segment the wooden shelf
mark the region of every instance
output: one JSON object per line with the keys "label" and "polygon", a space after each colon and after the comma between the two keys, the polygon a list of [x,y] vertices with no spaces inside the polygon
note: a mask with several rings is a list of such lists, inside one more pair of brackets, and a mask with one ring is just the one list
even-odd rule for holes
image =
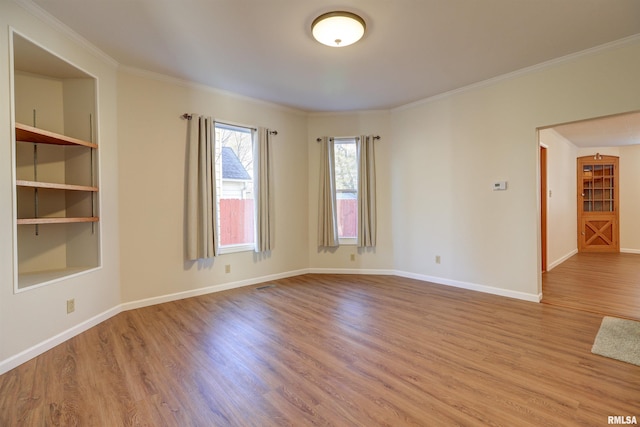
{"label": "wooden shelf", "polygon": [[19,123],[15,123],[16,133],[16,141],[61,145],[75,145],[93,148],[98,148],[97,144],[48,131]]}
{"label": "wooden shelf", "polygon": [[51,224],[78,223],[96,222],[100,221],[98,217],[44,217],[40,218],[18,218],[16,222],[19,225],[28,225]]}
{"label": "wooden shelf", "polygon": [[22,180],[16,180],[16,186],[21,187],[32,188],[55,189],[60,190],[81,191],[94,192],[98,192],[98,187],[92,186],[88,186],[76,185],[53,183],[32,181]]}

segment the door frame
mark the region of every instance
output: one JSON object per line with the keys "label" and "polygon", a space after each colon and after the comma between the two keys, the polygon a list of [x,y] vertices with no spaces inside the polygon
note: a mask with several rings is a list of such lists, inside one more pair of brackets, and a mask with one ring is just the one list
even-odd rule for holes
{"label": "door frame", "polygon": [[540,182],[540,214],[541,222],[540,226],[541,256],[541,272],[543,273],[547,271],[547,207],[548,203],[547,164],[547,160],[548,148],[545,144],[539,143],[539,160]]}

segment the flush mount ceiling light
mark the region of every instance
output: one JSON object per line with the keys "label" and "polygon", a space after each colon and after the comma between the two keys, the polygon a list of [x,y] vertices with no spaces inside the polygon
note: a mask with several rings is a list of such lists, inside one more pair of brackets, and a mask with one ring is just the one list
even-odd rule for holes
{"label": "flush mount ceiling light", "polygon": [[365,21],[359,16],[350,12],[338,11],[323,14],[316,18],[312,24],[312,33],[314,38],[319,42],[328,46],[335,47],[342,47],[350,45],[356,42],[362,38],[364,34],[366,26]]}

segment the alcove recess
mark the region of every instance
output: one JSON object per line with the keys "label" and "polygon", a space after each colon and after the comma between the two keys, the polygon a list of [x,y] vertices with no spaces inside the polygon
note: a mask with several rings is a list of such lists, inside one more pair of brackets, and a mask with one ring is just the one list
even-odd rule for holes
{"label": "alcove recess", "polygon": [[17,273],[16,291],[24,290],[99,267],[100,263],[100,242],[98,180],[98,160],[96,100],[96,79],[16,33],[13,33],[13,69],[15,132],[16,245]]}

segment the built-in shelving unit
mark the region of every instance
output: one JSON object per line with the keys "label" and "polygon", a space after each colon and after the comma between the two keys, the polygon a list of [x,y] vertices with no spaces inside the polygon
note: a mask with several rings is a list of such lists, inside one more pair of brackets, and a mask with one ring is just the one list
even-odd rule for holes
{"label": "built-in shelving unit", "polygon": [[97,102],[97,79],[13,31],[13,111],[15,123],[15,141],[14,152],[16,280],[14,290],[20,291],[37,287],[92,270],[100,266],[100,233],[97,126],[96,106]]}
{"label": "built-in shelving unit", "polygon": [[[86,217],[38,217],[38,203],[39,195],[37,189],[43,189],[65,191],[79,191],[83,192],[94,193],[98,191],[98,187],[93,186],[57,183],[23,180],[16,180],[17,187],[34,189],[34,193],[35,217],[29,218],[17,218],[16,223],[20,225],[60,224],[69,223],[96,222],[100,219],[93,215]],[[86,147],[92,150],[98,148],[97,144],[70,137],[19,123],[16,123],[16,143],[23,142],[38,144],[47,144],[69,146],[67,145]],[[37,160],[34,154],[34,170],[37,170]],[[93,211],[94,202],[92,197],[91,204],[91,210]],[[33,176],[37,176],[36,171]]]}

